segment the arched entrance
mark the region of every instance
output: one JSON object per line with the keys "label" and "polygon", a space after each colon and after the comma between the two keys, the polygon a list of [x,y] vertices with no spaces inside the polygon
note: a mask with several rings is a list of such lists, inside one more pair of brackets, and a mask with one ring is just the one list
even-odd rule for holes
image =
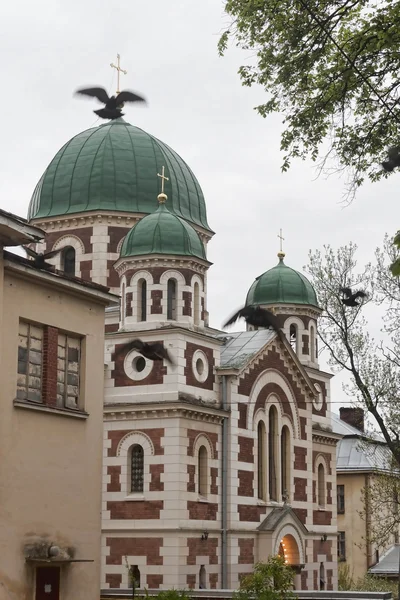
{"label": "arched entrance", "polygon": [[300,575],[301,569],[305,566],[301,564],[301,560],[299,548],[296,540],[292,534],[287,534],[281,538],[279,546],[278,554],[284,558],[286,564],[291,565],[295,573],[294,580],[294,590],[301,590],[301,580]]}

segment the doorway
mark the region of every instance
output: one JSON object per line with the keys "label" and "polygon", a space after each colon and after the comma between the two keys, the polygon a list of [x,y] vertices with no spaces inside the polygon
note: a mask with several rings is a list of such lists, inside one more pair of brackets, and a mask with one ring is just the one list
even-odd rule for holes
{"label": "doorway", "polygon": [[36,567],[36,575],[35,600],[59,600],[60,594],[60,567]]}

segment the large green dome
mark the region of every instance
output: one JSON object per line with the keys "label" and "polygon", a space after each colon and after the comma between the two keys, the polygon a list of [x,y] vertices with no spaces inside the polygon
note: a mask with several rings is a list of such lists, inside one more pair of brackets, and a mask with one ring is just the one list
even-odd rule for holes
{"label": "large green dome", "polygon": [[204,197],[198,181],[191,170],[181,157],[168,146],[151,135],[119,118],[78,134],[63,146],[54,157],[35,188],[28,210],[28,219],[50,217],[97,210],[143,213],[151,213],[157,208],[156,199],[161,184],[157,175],[164,165],[169,179],[166,183],[164,191],[168,194],[170,211],[194,224],[211,231],[208,225]]}
{"label": "large green dome", "polygon": [[130,231],[125,238],[120,253],[120,258],[126,257],[147,255],[154,254],[162,254],[184,256],[192,256],[206,260],[205,250],[202,242],[198,234],[193,227],[184,220],[171,213],[167,208],[163,202],[155,212],[141,219]]}
{"label": "large green dome", "polygon": [[282,256],[278,264],[258,277],[256,279],[249,290],[246,300],[246,305],[262,305],[287,304],[294,304],[309,305],[318,307],[317,297],[314,288],[305,276],[284,264]]}

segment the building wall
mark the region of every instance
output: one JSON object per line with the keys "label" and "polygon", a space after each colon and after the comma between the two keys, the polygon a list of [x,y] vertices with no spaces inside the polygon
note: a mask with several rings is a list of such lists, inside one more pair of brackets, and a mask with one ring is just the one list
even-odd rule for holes
{"label": "building wall", "polygon": [[[39,282],[35,275],[24,279],[6,269],[0,319],[2,319],[1,340],[6,351],[1,362],[0,417],[0,598],[20,600],[33,597],[35,570],[33,566],[25,564],[24,547],[28,544],[43,542],[74,549],[76,559],[89,559],[94,562],[74,563],[61,568],[61,597],[65,600],[74,600],[78,597],[93,599],[98,598],[100,571],[100,531],[103,377],[104,307],[106,302],[86,299],[81,295],[69,293],[67,284],[62,288],[53,283],[49,286]],[[15,406],[19,339],[19,318],[67,331],[84,337],[81,365],[82,371],[80,399],[87,416],[72,410],[64,410],[61,415],[53,409],[32,403],[24,408]]]}

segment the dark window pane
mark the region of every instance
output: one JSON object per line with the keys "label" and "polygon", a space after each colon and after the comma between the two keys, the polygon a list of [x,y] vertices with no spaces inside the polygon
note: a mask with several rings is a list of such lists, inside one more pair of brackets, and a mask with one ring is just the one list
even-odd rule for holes
{"label": "dark window pane", "polygon": [[132,447],[131,460],[131,492],[143,492],[144,486],[144,453],[143,449],[140,445],[136,445]]}

